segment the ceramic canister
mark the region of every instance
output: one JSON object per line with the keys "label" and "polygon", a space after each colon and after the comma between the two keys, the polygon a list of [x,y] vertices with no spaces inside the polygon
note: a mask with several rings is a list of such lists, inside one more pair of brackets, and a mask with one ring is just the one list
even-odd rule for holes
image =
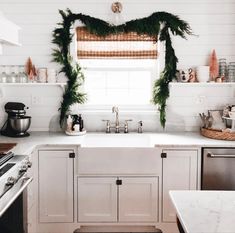
{"label": "ceramic canister", "polygon": [[198,81],[201,82],[208,82],[209,80],[209,66],[198,66],[196,70],[197,78]]}

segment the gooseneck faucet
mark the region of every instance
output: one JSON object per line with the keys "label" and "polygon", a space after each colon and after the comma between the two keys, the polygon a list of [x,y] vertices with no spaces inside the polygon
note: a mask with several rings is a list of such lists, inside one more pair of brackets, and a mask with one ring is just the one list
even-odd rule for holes
{"label": "gooseneck faucet", "polygon": [[120,129],[119,116],[119,110],[117,106],[113,106],[112,109],[112,113],[115,113],[116,114],[115,127],[115,133],[120,133]]}

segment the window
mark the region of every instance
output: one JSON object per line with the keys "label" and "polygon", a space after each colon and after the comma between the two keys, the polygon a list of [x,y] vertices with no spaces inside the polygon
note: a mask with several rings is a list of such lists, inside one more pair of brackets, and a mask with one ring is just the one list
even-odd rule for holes
{"label": "window", "polygon": [[123,105],[146,105],[150,104],[151,97],[152,91],[152,86],[153,80],[156,75],[156,60],[112,60],[83,60],[79,63],[85,68],[84,73],[86,78],[85,79],[84,89],[88,95],[88,105],[110,105],[114,104]]}
{"label": "window", "polygon": [[154,79],[157,77],[157,46],[155,38],[151,38],[145,35],[138,35],[135,33],[126,33],[111,35],[104,38],[90,34],[82,27],[77,27],[77,57],[81,66],[84,68],[85,80],[84,87],[85,91],[88,95],[88,99],[87,106],[101,106],[108,105],[143,106],[150,105],[152,94],[152,87]]}

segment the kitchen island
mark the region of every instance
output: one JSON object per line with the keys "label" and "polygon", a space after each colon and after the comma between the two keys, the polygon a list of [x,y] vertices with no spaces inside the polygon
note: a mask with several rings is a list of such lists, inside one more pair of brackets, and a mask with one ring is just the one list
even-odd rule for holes
{"label": "kitchen island", "polygon": [[173,203],[175,207],[179,221],[185,233],[235,233],[235,191],[170,191],[170,196]]}

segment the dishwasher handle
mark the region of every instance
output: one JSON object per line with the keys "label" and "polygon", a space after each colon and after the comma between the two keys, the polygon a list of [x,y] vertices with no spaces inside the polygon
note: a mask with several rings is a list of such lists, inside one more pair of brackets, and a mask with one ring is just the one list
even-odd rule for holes
{"label": "dishwasher handle", "polygon": [[207,152],[207,157],[212,158],[235,158],[235,154],[214,154],[210,152],[208,154]]}

